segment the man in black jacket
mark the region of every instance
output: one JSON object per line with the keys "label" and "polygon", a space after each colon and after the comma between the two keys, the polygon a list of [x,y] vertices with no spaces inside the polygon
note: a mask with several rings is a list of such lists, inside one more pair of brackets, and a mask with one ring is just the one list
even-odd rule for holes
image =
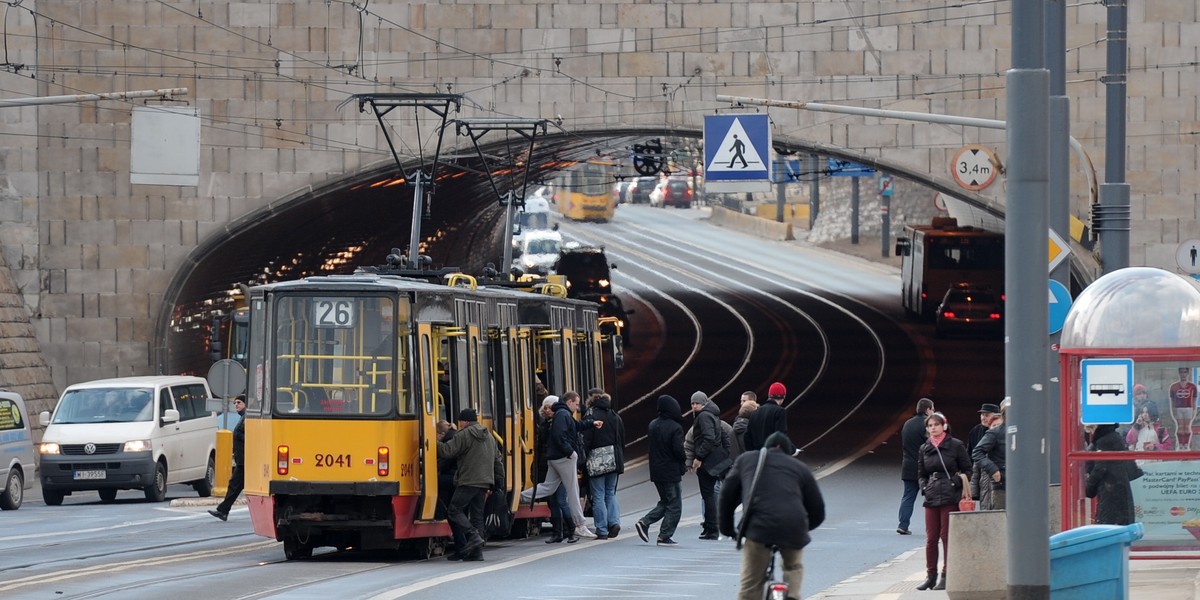
{"label": "man in black jacket", "polygon": [[772,433],[776,432],[787,433],[787,420],[785,408],[781,405],[787,395],[786,388],[781,382],[775,382],[770,385],[767,398],[750,417],[744,436],[745,451],[749,452],[757,450],[763,446],[766,438]]}
{"label": "man in black jacket", "polygon": [[916,405],[916,414],[905,422],[901,431],[902,459],[902,478],[904,490],[899,511],[899,523],[896,533],[903,535],[910,535],[910,522],[919,489],[917,464],[920,447],[926,441],[925,418],[934,412],[934,404],[930,398],[921,398]]}
{"label": "man in black jacket", "polygon": [[691,408],[695,415],[693,439],[695,457],[690,468],[696,472],[703,504],[703,516],[702,529],[699,540],[719,540],[717,518],[717,484],[727,473],[729,467],[732,463],[728,449],[724,447],[724,436],[718,409],[703,391],[696,391],[691,398]]}
{"label": "man in black jacket", "polygon": [[635,523],[635,528],[640,538],[645,542],[649,542],[649,527],[659,520],[663,521],[657,540],[657,546],[673,546],[678,544],[672,538],[682,513],[682,475],[686,469],[683,442],[684,438],[681,409],[676,399],[668,395],[658,397],[658,417],[651,421],[647,435],[649,446],[649,475],[658,492],[659,500],[655,507]]}
{"label": "man in black jacket", "polygon": [[[825,505],[815,478],[807,465],[792,456],[796,449],[785,434],[777,432],[769,435],[761,451],[747,452],[738,457],[723,484],[720,498],[719,519],[720,533],[744,541],[738,600],[761,600],[766,582],[766,569],[773,559],[773,550],[778,549],[783,561],[783,577],[788,586],[788,598],[802,598],[801,589],[803,575],[802,550],[811,540],[809,532],[817,528],[825,519]],[[736,529],[733,520],[735,509],[740,503],[743,507],[742,523]],[[762,470],[754,482],[761,452],[766,452]]]}
{"label": "man in black jacket", "polygon": [[227,486],[227,492],[225,497],[215,510],[209,510],[208,513],[221,520],[226,521],[233,504],[244,489],[245,437],[245,422],[246,398],[244,394],[235,398],[235,408],[241,419],[235,427],[232,433],[233,439],[232,450],[234,465],[233,471]]}

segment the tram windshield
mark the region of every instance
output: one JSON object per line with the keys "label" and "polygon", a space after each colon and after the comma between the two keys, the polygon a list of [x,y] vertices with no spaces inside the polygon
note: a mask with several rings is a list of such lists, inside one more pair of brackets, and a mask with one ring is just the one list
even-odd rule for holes
{"label": "tram windshield", "polygon": [[274,374],[269,378],[273,392],[273,412],[279,416],[302,415],[340,416],[355,418],[412,413],[408,361],[409,356],[408,305],[403,301],[398,308],[394,297],[343,295],[304,296],[290,295],[278,297],[274,312]]}

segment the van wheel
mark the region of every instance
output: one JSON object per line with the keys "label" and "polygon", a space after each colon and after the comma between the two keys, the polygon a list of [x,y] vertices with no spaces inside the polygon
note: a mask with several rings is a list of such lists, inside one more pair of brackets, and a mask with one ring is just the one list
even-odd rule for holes
{"label": "van wheel", "polygon": [[21,506],[23,499],[23,477],[20,471],[16,469],[12,469],[8,476],[5,488],[0,495],[0,509],[7,510],[13,510],[17,509]]}
{"label": "van wheel", "polygon": [[47,506],[60,506],[63,502],[64,498],[66,494],[60,491],[50,490],[43,487],[42,490],[42,494],[44,502]]}
{"label": "van wheel", "polygon": [[100,499],[103,503],[112,503],[116,498],[119,490],[113,489],[102,489],[97,491]]}
{"label": "van wheel", "polygon": [[157,462],[153,483],[149,486],[145,487],[144,491],[146,499],[151,502],[160,502],[164,501],[166,497],[167,479],[167,470],[165,464]]}
{"label": "van wheel", "polygon": [[215,483],[215,460],[214,456],[210,455],[208,461],[204,479],[192,483],[193,487],[200,497],[211,497]]}

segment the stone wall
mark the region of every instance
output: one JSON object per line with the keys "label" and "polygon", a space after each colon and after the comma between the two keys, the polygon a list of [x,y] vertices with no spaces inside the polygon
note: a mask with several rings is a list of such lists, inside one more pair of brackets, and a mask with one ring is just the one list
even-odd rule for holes
{"label": "stone wall", "polygon": [[[552,119],[568,131],[649,127],[700,130],[703,116],[728,107],[716,94],[831,103],[994,119],[1005,119],[1004,75],[1010,64],[1010,3],[961,4],[886,1],[600,0],[584,3],[377,0],[368,4],[305,2],[177,2],[40,0],[11,7],[6,17],[6,62],[0,83],[7,95],[50,96],[181,87],[202,116],[199,186],[181,187],[130,184],[131,102],[84,102],[0,110],[0,247],[58,387],[91,378],[152,373],[153,330],[165,287],[198,243],[223,236],[227,223],[264,213],[279,199],[391,158],[375,116],[338,105],[351,94],[367,92],[455,92],[470,98],[459,117],[536,117]],[[1200,30],[1195,2],[1148,2],[1129,6],[1128,176],[1133,192],[1131,263],[1174,269],[1175,248],[1184,240],[1199,238],[1197,150]],[[877,158],[949,182],[948,161],[956,149],[971,142],[991,146],[1006,163],[1005,132],[771,108],[775,136],[842,148],[849,154]],[[1073,134],[1087,150],[1103,181],[1105,6],[1094,3],[1068,7],[1067,63]],[[403,156],[430,151],[429,125],[396,119],[393,134]],[[1086,218],[1087,198],[1081,164],[1073,165],[1074,212]],[[469,141],[451,139],[448,152],[469,151]],[[1000,181],[985,193],[1002,200],[1006,190]],[[898,206],[896,222],[917,214]]]}

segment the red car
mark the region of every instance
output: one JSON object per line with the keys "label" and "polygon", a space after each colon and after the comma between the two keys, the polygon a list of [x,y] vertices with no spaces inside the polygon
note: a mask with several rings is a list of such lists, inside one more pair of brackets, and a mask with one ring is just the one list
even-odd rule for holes
{"label": "red car", "polygon": [[662,191],[662,207],[671,206],[686,208],[690,208],[692,203],[692,197],[693,193],[686,180],[680,179],[670,179],[666,183]]}

